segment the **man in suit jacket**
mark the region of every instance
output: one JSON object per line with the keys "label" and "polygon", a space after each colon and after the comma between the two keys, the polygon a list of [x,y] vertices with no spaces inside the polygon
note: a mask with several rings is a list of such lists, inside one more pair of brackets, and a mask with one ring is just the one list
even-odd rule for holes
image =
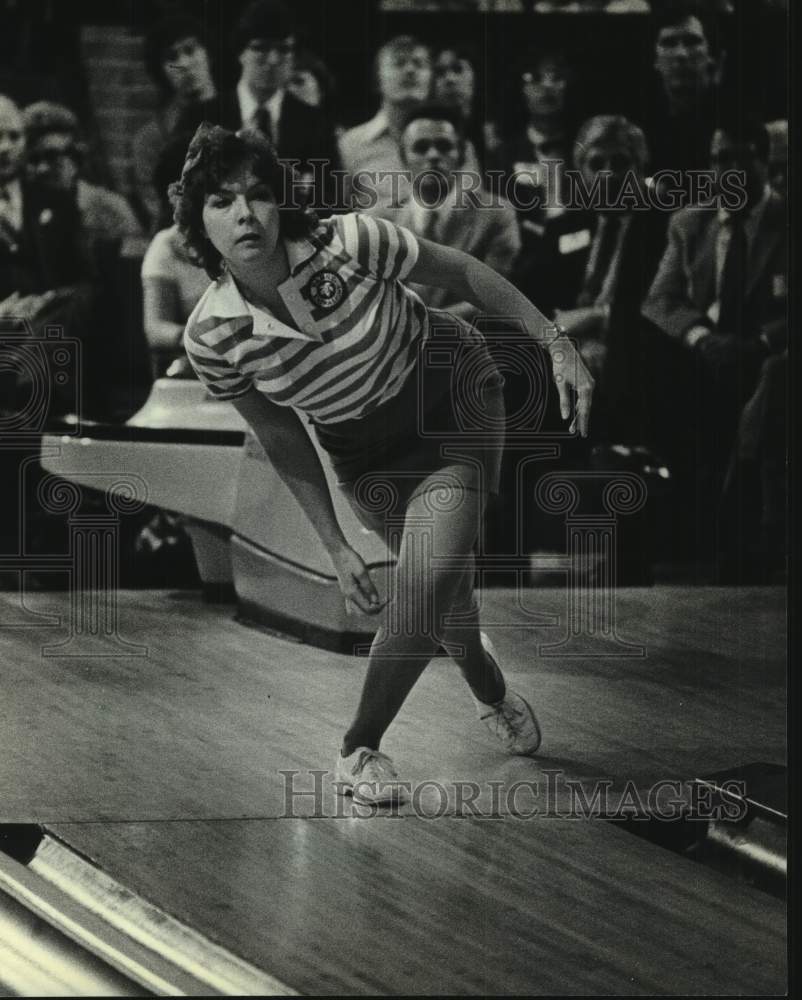
{"label": "man in suit jacket", "polygon": [[688,172],[706,169],[718,107],[722,102],[721,87],[725,53],[717,47],[719,35],[713,15],[701,12],[702,5],[690,0],[664,0],[661,4],[653,4],[652,24],[655,79],[654,84],[633,88],[630,99],[633,105],[631,115],[645,130],[651,153],[650,167],[666,197],[677,188],[677,177],[660,179],[661,171],[679,172],[681,189],[689,196],[693,193]]}
{"label": "man in suit jacket", "polygon": [[292,72],[296,38],[296,27],[288,9],[280,0],[255,0],[245,10],[234,28],[232,42],[241,70],[237,85],[209,103],[204,109],[207,118],[230,129],[257,128],[272,141],[282,159],[298,160],[299,196],[307,197],[316,211],[323,215],[340,206],[343,197],[332,171],[340,168],[339,149],[332,124],[320,110],[298,99],[286,88]]}
{"label": "man in suit jacket", "polygon": [[[705,359],[712,373],[722,373],[742,356],[757,356],[780,352],[787,344],[787,244],[785,236],[786,214],[783,201],[762,179],[767,165],[761,149],[753,165],[762,182],[757,190],[751,189],[743,207],[734,211],[722,206],[688,207],[677,212],[670,221],[666,251],[644,307],[644,315],[666,334]],[[727,283],[729,248],[735,253],[734,239],[743,238],[746,245],[745,257],[732,263],[738,277]],[[719,130],[713,140],[714,156],[728,157],[732,154],[729,137]]]}
{"label": "man in suit jacket", "polygon": [[578,343],[581,354],[596,379],[593,428],[594,438],[639,444],[649,443],[643,419],[643,377],[645,361],[640,307],[657,268],[665,241],[665,216],[648,208],[644,177],[648,154],[643,132],[624,117],[607,115],[590,118],[577,131],[569,192],[581,182],[586,192],[597,192],[593,199],[572,198],[567,211],[548,220],[534,255],[523,256],[515,277],[518,285],[546,314],[554,317]]}
{"label": "man in suit jacket", "polygon": [[63,192],[47,192],[41,187],[29,183],[24,176],[25,138],[23,118],[17,106],[7,97],[0,95],[0,303],[16,293],[16,316],[29,316],[25,304],[19,298],[36,297],[67,286],[77,286],[89,278],[89,268],[85,245],[81,239],[80,215],[74,198]]}
{"label": "man in suit jacket", "polygon": [[[74,199],[64,192],[48,192],[28,182],[24,176],[25,138],[23,118],[15,103],[0,94],[0,360],[0,414],[13,438],[15,431],[29,436],[28,455],[37,453],[39,421],[35,414],[20,421],[29,411],[31,401],[45,391],[47,419],[77,410],[80,396],[86,402],[86,382],[75,368],[63,368],[64,381],[51,378],[45,386],[36,384],[37,369],[19,361],[18,342],[32,328],[35,337],[46,325],[63,326],[68,338],[83,337],[92,303],[89,262],[82,243],[79,211]],[[18,527],[24,520],[29,534],[26,542],[30,547],[38,525],[44,523],[34,507],[23,514],[19,509],[23,469],[27,460],[25,449],[0,450],[0,505],[4,516],[0,520],[0,551],[19,551]]]}
{"label": "man in suit jacket", "polygon": [[[739,120],[735,113],[726,116],[715,131],[711,146],[711,161],[718,178],[718,197],[713,204],[679,210],[671,219],[666,251],[643,309],[644,315],[677,346],[670,396],[663,400],[666,436],[674,435],[677,456],[696,454],[702,457],[687,474],[705,478],[713,502],[719,502],[725,468],[731,463],[730,449],[746,404],[761,383],[781,392],[782,379],[764,379],[764,369],[776,367],[775,360],[787,346],[787,239],[785,202],[768,185],[769,141],[765,126],[751,119]],[[761,454],[784,448],[777,435],[778,421],[772,421],[772,437],[761,442]]]}
{"label": "man in suit jacket", "polygon": [[[417,235],[464,251],[480,259],[504,276],[509,276],[520,247],[520,238],[515,214],[510,205],[481,188],[463,184],[458,172],[463,169],[465,161],[465,140],[461,112],[454,106],[432,102],[415,106],[407,112],[401,126],[400,159],[412,178],[411,191],[399,206],[378,205],[371,212],[408,228]],[[472,303],[455,301],[445,290],[432,286],[412,285],[431,308],[444,309],[464,319],[472,320],[478,311]],[[463,178],[475,182],[475,176]]]}

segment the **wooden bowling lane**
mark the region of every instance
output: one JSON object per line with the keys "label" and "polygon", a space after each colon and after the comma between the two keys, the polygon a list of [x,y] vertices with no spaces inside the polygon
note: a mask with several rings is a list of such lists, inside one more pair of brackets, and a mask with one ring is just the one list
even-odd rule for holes
{"label": "wooden bowling lane", "polygon": [[[120,625],[128,639],[147,645],[146,658],[41,657],[40,644],[59,638],[59,629],[4,630],[14,652],[7,660],[3,717],[4,767],[12,777],[0,806],[5,821],[270,816],[283,806],[279,768],[327,767],[359,689],[364,663],[243,628],[232,620],[231,608],[203,605],[195,594],[133,593],[121,595]],[[490,593],[488,616],[505,624],[492,631],[509,677],[537,706],[546,734],[540,765],[559,768],[581,779],[615,776],[643,782],[725,768],[749,760],[784,760],[783,595],[778,591],[671,592],[631,591],[620,598],[621,634],[647,645],[645,659],[538,658],[537,645],[548,638],[548,630],[524,627],[507,594]],[[409,778],[521,778],[531,773],[532,764],[500,756],[473,719],[471,704],[454,668],[445,660],[429,669],[388,736],[387,745]],[[34,601],[54,611],[64,610],[64,594],[39,594]],[[558,609],[562,595],[542,590],[535,597],[539,607]]]}
{"label": "wooden bowling lane", "polygon": [[595,995],[778,995],[785,991],[785,933],[783,905],[779,901],[599,821],[506,818],[494,820],[395,818],[59,825],[55,832],[137,892],[303,994]]}
{"label": "wooden bowling lane", "polygon": [[[3,696],[0,700],[0,822],[130,821],[272,817],[285,811],[285,781],[279,771],[329,768],[359,692],[365,662],[281,639],[238,625],[230,607],[204,604],[196,593],[129,592],[119,595],[119,634],[147,650],[143,657],[108,658],[109,646],[97,639],[80,656],[42,656],[42,646],[64,640],[68,603],[65,593],[29,593],[23,607],[15,594],[0,593],[0,641],[3,647]],[[617,611],[620,636],[647,649],[643,658],[539,655],[538,647],[553,641],[554,628],[532,627],[528,607],[517,606],[512,592],[490,591],[483,608],[510,683],[535,704],[546,736],[537,760],[508,759],[474,718],[473,706],[455,668],[445,659],[427,670],[388,735],[385,747],[408,780],[423,782],[542,780],[544,768],[590,785],[599,779],[611,782],[613,799],[629,781],[644,789],[660,779],[688,778],[754,761],[785,762],[785,610],[782,590],[655,588],[620,592]],[[565,610],[563,591],[533,590],[522,596],[537,613],[557,615]]]}
{"label": "wooden bowling lane", "polygon": [[[132,592],[119,595],[120,636],[146,650],[141,657],[112,657],[114,640],[94,640],[74,657],[43,655],[43,645],[64,640],[69,610],[65,593],[0,594],[4,674],[0,714],[0,822],[40,822],[124,884],[301,992],[321,993],[772,994],[784,991],[784,911],[780,901],[599,820],[566,820],[564,788],[542,809],[528,821],[502,806],[498,819],[396,817],[340,818],[328,779],[321,809],[313,796],[292,799],[296,818],[288,817],[285,770],[297,771],[302,790],[308,790],[311,769],[329,769],[361,683],[365,663],[242,627],[227,607],[204,605],[195,593]],[[483,608],[509,681],[535,703],[545,731],[543,751],[536,760],[506,758],[474,719],[471,701],[453,665],[441,660],[426,671],[385,741],[404,778],[433,782],[448,790],[447,813],[453,813],[455,781],[478,781],[486,813],[491,783],[507,791],[519,780],[543,787],[544,771],[558,772],[590,791],[601,778],[611,782],[611,806],[628,781],[646,791],[655,781],[710,773],[751,761],[785,761],[785,607],[779,590],[653,588],[619,593],[617,630],[624,641],[645,646],[645,656],[547,655],[559,628],[541,623],[566,612],[563,591],[488,592]]]}

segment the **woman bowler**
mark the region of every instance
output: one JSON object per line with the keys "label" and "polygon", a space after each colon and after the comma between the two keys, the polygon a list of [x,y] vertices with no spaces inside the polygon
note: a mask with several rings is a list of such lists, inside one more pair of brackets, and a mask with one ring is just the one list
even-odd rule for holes
{"label": "woman bowler", "polygon": [[[474,548],[488,495],[497,492],[504,435],[503,382],[479,334],[448,315],[434,313],[403,283],[407,280],[441,286],[490,315],[520,317],[533,338],[549,351],[565,420],[576,406],[572,425],[586,435],[593,386],[569,341],[512,285],[470,255],[414,237],[408,230],[363,214],[347,214],[320,221],[308,211],[284,200],[292,185],[271,147],[257,132],[234,133],[204,123],[191,141],[180,180],[171,187],[176,222],[194,259],[213,279],[188,321],[183,341],[190,361],[214,398],[232,401],[309,518],[330,555],[344,598],[366,612],[381,616],[356,714],[345,734],[335,770],[340,789],[364,804],[402,801],[406,794],[390,759],[379,751],[381,739],[422,672],[442,644],[452,653],[471,690],[481,718],[511,754],[533,754],[540,744],[540,729],[528,702],[508,688],[486,635],[481,634],[474,592]],[[397,559],[383,606],[363,560],[347,542],[338,523],[319,456],[301,422],[299,411],[309,419],[346,496],[362,522],[387,538]],[[453,449],[459,457],[444,457],[436,434],[418,434],[421,419],[451,440],[461,432],[453,414],[466,394],[481,402],[486,418],[481,443]],[[472,359],[452,371],[426,363],[420,346],[444,323],[452,329]],[[378,483],[393,496],[392,508],[378,513],[369,496]],[[429,566],[421,558],[424,531],[438,553]],[[386,534],[387,517],[404,526]]]}

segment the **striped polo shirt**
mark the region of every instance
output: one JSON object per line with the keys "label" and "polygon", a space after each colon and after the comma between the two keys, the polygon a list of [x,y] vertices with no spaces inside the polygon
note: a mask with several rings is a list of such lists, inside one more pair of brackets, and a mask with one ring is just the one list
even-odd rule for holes
{"label": "striped polo shirt", "polygon": [[192,366],[215,399],[234,399],[254,386],[275,404],[296,407],[322,425],[363,417],[396,394],[415,365],[420,337],[427,333],[427,309],[418,296],[402,284],[418,258],[418,242],[410,231],[381,219],[356,213],[325,219],[309,238],[285,242],[291,274],[277,289],[295,325],[288,327],[265,309],[246,302],[228,271],[209,286],[188,320],[183,343]]}

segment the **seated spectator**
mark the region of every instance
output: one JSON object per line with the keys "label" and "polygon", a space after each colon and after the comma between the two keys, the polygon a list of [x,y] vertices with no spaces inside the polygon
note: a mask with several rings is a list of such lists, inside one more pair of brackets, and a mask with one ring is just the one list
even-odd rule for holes
{"label": "seated spectator", "polygon": [[[314,106],[294,93],[291,85],[298,28],[289,7],[279,0],[255,0],[246,7],[236,24],[232,36],[232,47],[241,70],[235,89],[225,91],[217,101],[206,102],[205,118],[228,129],[255,128],[269,138],[282,158],[299,161],[296,170],[308,189],[307,196],[322,215],[336,206],[340,197],[332,171],[339,169],[340,157],[333,126],[325,108]],[[329,169],[316,168],[311,161],[322,161]]]}
{"label": "seated spectator", "polygon": [[[21,363],[9,342],[3,339],[0,369],[0,420],[6,432],[31,432],[30,406],[32,398],[45,402],[45,420],[79,411],[84,403],[83,416],[93,403],[91,380],[86,378],[94,345],[87,342],[93,306],[93,275],[74,197],[68,192],[42,187],[24,173],[26,141],[23,117],[15,102],[0,94],[0,329],[4,333],[41,335],[46,325],[63,327],[68,339],[82,339],[84,369],[64,368],[64,380],[49,379],[47,385],[37,384],[37,369],[28,362]],[[0,552],[17,551],[22,543],[31,551],[40,551],[33,542],[43,522],[33,509],[24,513],[19,509],[21,478],[24,466],[39,446],[32,440],[27,456],[23,449],[0,449]],[[19,537],[20,526],[25,524],[26,542]]]}
{"label": "seated spectator", "polygon": [[[336,87],[334,78],[323,61],[310,50],[301,50],[294,57],[292,70],[286,89],[300,100],[311,107],[319,109],[330,119]],[[335,133],[340,134],[343,130],[335,125]]]}
{"label": "seated spectator", "polygon": [[531,57],[518,77],[509,106],[502,157],[505,170],[512,186],[507,188],[518,212],[525,247],[534,247],[542,233],[546,219],[561,213],[564,201],[564,167],[570,160],[574,132],[576,125],[573,106],[575,74],[563,54],[555,51],[546,51]]}
{"label": "seated spectator", "polygon": [[[710,159],[719,181],[719,198],[711,204],[682,209],[671,218],[667,248],[643,309],[644,315],[681,350],[668,398],[663,400],[664,432],[667,447],[673,445],[675,465],[684,473],[686,484],[700,509],[702,538],[711,531],[736,433],[746,405],[761,383],[776,391],[782,380],[766,376],[766,366],[775,367],[787,344],[787,243],[784,201],[768,185],[769,140],[766,128],[758,120],[725,113],[712,138]],[[726,569],[740,554],[745,539],[719,511],[718,561]],[[777,421],[769,422],[775,437],[760,443],[767,455],[785,447],[777,437]],[[745,177],[744,187],[734,200],[732,183]],[[746,531],[757,531],[757,518],[745,522]],[[730,511],[740,505],[728,503]]]}
{"label": "seated spectator", "polygon": [[139,209],[146,220],[149,232],[155,232],[161,204],[153,185],[153,174],[160,155],[172,136],[193,130],[204,117],[207,104],[215,98],[216,90],[211,71],[208,50],[204,43],[205,31],[203,24],[189,16],[180,13],[170,15],[152,25],[145,38],[145,65],[161,94],[161,105],[155,115],[133,137],[131,149],[134,190]]}
{"label": "seated spectator", "polygon": [[654,66],[657,77],[656,88],[636,88],[636,94],[645,98],[639,109],[633,109],[633,116],[644,130],[651,152],[652,173],[668,170],[683,172],[682,186],[689,196],[694,195],[686,172],[706,169],[718,105],[724,53],[714,51],[712,26],[697,15],[698,5],[686,0],[670,0],[654,10],[653,21],[654,45]]}
{"label": "seated spectator", "polygon": [[602,115],[591,118],[579,128],[574,145],[574,167],[585,191],[599,191],[589,207],[575,208],[546,221],[536,258],[526,257],[517,270],[517,283],[547,315],[552,315],[577,342],[584,360],[595,379],[593,436],[596,440],[645,445],[641,403],[643,367],[640,307],[656,271],[665,243],[665,218],[660,212],[635,204],[633,190],[644,193],[648,151],[642,130],[621,116]]}
{"label": "seated spectator", "polygon": [[[365,182],[358,185],[376,200],[375,208],[396,207],[409,196],[408,186],[400,177],[404,170],[400,152],[400,137],[405,117],[410,108],[428,98],[432,79],[432,66],[429,48],[414,37],[404,35],[393,38],[380,48],[375,62],[376,78],[381,104],[375,116],[367,122],[347,130],[340,139],[340,149],[344,168],[352,178],[361,173]],[[478,172],[479,167],[474,148],[468,144],[465,156],[465,169]],[[381,182],[370,177],[380,172],[392,173]],[[364,209],[372,206],[368,203],[355,202],[355,207]]]}
{"label": "seated spectator", "polygon": [[[493,203],[489,193],[480,189],[472,192],[473,202],[461,193],[455,172],[463,169],[465,150],[462,115],[454,106],[425,102],[409,110],[402,125],[400,152],[402,164],[411,172],[413,184],[411,193],[398,208],[385,207],[376,209],[376,214],[410,229],[417,235],[441,244],[457,248],[473,255],[505,276],[509,275],[520,246],[520,241],[515,213],[509,205],[500,201]],[[477,309],[472,303],[451,301],[444,290],[434,287],[412,285],[429,307],[446,310],[465,319],[474,319]]]}
{"label": "seated spectator", "polygon": [[455,105],[463,115],[465,137],[473,144],[482,172],[499,167],[498,156],[501,143],[495,124],[489,121],[477,106],[478,97],[477,76],[477,57],[470,46],[463,44],[441,48],[434,61],[433,98],[440,102]]}
{"label": "seated spectator", "polygon": [[27,162],[29,173],[41,188],[63,192],[75,198],[81,218],[82,225],[91,246],[108,241],[119,242],[126,238],[139,236],[143,232],[126,199],[120,194],[86,181],[81,175],[86,149],[76,115],[65,106],[42,100],[26,107],[23,112],[28,150]]}
{"label": "seated spectator", "polygon": [[398,36],[385,43],[378,51],[375,62],[376,82],[380,99],[380,107],[372,119],[345,132],[340,141],[340,150],[344,169],[353,175],[358,171],[400,170],[399,140],[404,117],[411,106],[428,99],[432,76],[431,55],[428,46],[411,36]]}
{"label": "seated spectator", "polygon": [[180,175],[191,135],[176,137],[163,151],[154,175],[154,185],[162,200],[160,222],[163,227],[153,237],[142,262],[143,313],[144,329],[151,355],[155,378],[165,374],[193,377],[182,344],[182,338],[187,319],[208,286],[208,276],[187,255],[183,242],[172,219],[172,208],[167,193],[168,185]]}
{"label": "seated spectator", "polygon": [[[67,312],[87,293],[91,274],[88,254],[74,193],[44,186],[27,177],[24,169],[26,142],[23,116],[14,102],[0,94],[0,304],[14,295],[19,317],[24,316],[35,323],[42,318],[42,309],[46,308],[49,318],[55,313]],[[25,307],[25,300],[30,297],[29,305],[41,306],[33,313]]]}

